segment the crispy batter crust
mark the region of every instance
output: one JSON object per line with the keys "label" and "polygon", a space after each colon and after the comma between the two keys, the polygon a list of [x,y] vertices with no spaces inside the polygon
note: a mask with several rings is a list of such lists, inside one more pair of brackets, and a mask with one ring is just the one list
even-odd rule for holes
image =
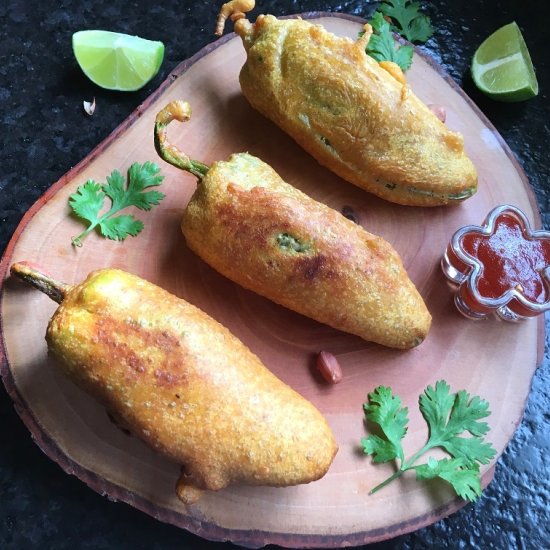
{"label": "crispy batter crust", "polygon": [[274,170],[256,157],[243,153],[230,156],[229,161],[215,163],[200,183],[185,212],[182,222],[182,230],[190,247],[212,267],[239,284],[293,310],[333,327],[390,347],[411,348],[423,341],[430,327],[431,317],[421,297],[408,276],[397,253],[386,241],[369,233],[334,210],[315,201],[282,180]]}
{"label": "crispy batter crust", "polygon": [[186,502],[196,501],[202,489],[218,490],[234,483],[257,485],[284,486],[310,482],[324,476],[337,450],[334,437],[327,423],[317,409],[268,371],[254,354],[225,328],[196,307],[137,277],[119,270],[107,269],[92,273],[85,282],[71,290],[50,321],[46,337],[50,348],[60,359],[61,368],[77,383],[105,404],[122,423],[151,446],[184,466],[184,473],[178,483],[177,493]]}
{"label": "crispy batter crust", "polygon": [[279,20],[269,15],[261,15],[253,25],[241,18],[235,25],[236,32],[241,35],[248,56],[240,74],[241,89],[251,105],[282,128],[323,165],[354,184],[392,202],[408,205],[430,206],[445,204],[469,197],[477,190],[477,172],[464,152],[462,135],[449,130],[409,89],[364,52],[364,43],[334,36],[321,27],[302,20]]}

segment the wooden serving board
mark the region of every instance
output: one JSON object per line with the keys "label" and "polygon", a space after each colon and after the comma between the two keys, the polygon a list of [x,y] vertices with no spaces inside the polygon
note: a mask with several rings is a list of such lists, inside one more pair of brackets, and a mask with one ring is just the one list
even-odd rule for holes
{"label": "wooden serving board", "polygon": [[[501,455],[520,420],[543,343],[543,318],[513,325],[493,319],[481,322],[466,321],[454,308],[452,290],[440,270],[439,260],[454,231],[465,224],[480,224],[488,211],[498,204],[511,203],[522,209],[536,228],[540,225],[535,202],[526,179],[501,137],[463,92],[428,59],[416,54],[408,78],[414,91],[427,103],[441,104],[446,108],[448,126],[464,134],[466,147],[479,172],[479,193],[459,206],[424,209],[392,205],[350,185],[317,164],[286,135],[250,108],[240,92],[237,75],[245,57],[240,39],[230,34],[181,64],[161,87],[84,160],[56,183],[27,213],[9,245],[1,264],[3,287],[1,307],[4,382],[20,413],[41,448],[67,471],[79,477],[93,489],[209,539],[228,539],[251,547],[272,543],[296,547],[332,547],[372,542],[417,529],[451,513],[463,505],[444,483],[419,483],[407,475],[370,497],[369,490],[392,473],[392,465],[374,465],[359,449],[360,438],[365,435],[362,407],[368,392],[381,384],[391,386],[410,409],[410,426],[404,445],[407,456],[420,447],[427,437],[427,428],[417,408],[417,398],[426,386],[446,378],[454,392],[463,388],[488,400],[492,409],[490,440]],[[173,493],[180,468],[113,426],[104,409],[58,373],[45,348],[44,333],[55,304],[42,294],[6,277],[12,262],[23,260],[36,262],[65,283],[80,282],[91,270],[112,265],[142,276],[203,309],[245,342],[275,374],[310,400],[325,414],[337,437],[340,449],[327,475],[317,483],[289,488],[236,487],[206,495],[195,505],[186,508]],[[180,98],[189,100],[195,113],[190,123],[170,126],[170,138],[192,157],[208,163],[245,150],[270,163],[284,179],[316,199],[340,210],[345,204],[352,207],[364,227],[395,245],[434,318],[428,340],[413,351],[397,351],[368,343],[295,314],[241,288],[210,269],[187,248],[179,227],[182,212],[196,186],[195,178],[161,162],[166,199],[149,213],[136,213],[146,223],[143,233],[120,244],[91,235],[80,250],[72,247],[70,241],[84,226],[69,215],[68,198],[88,177],[101,181],[115,168],[124,173],[133,161],[158,160],[153,145],[153,117],[168,101]],[[334,387],[321,382],[314,370],[314,358],[321,349],[335,353],[344,371],[344,380]],[[361,22],[353,18],[318,13],[313,19],[337,34],[356,38]],[[482,468],[483,485],[490,481],[495,463]]]}

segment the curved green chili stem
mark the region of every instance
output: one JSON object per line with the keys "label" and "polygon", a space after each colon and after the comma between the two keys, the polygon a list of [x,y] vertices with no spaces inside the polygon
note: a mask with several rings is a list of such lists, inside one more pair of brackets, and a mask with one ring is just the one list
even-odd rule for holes
{"label": "curved green chili stem", "polygon": [[170,103],[157,114],[155,122],[154,135],[155,148],[161,158],[172,165],[189,172],[201,179],[205,176],[210,167],[196,160],[191,159],[176,147],[168,142],[167,137],[167,127],[171,121],[175,119],[181,122],[185,122],[189,120],[191,116],[191,109],[189,104],[184,101],[178,100]]}
{"label": "curved green chili stem", "polygon": [[72,286],[61,282],[60,282],[47,275],[26,262],[17,262],[12,265],[10,271],[12,275],[17,277],[28,283],[43,292],[56,302],[61,303]]}

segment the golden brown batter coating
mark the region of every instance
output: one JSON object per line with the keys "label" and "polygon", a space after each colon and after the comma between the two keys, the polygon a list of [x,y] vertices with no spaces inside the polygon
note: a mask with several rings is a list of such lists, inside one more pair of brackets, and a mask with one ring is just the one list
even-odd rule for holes
{"label": "golden brown batter coating", "polygon": [[[60,360],[60,366],[70,378],[99,400],[137,436],[161,453],[184,466],[177,488],[178,495],[186,504],[195,501],[203,489],[218,490],[236,483],[252,485],[286,486],[309,482],[324,476],[338,448],[328,424],[316,408],[268,371],[257,357],[224,327],[197,308],[143,279],[115,269],[105,269],[91,273],[81,285],[61,288],[62,302],[49,323],[46,337],[49,348]],[[28,280],[35,277],[24,264],[14,264],[11,272]]]}
{"label": "golden brown batter coating", "polygon": [[[431,317],[421,297],[408,276],[396,251],[383,239],[369,233],[334,210],[314,200],[282,180],[272,168],[252,155],[241,153],[230,156],[228,161],[216,162],[209,168],[203,165],[199,185],[187,207],[182,220],[182,229],[189,247],[215,269],[235,282],[288,308],[333,327],[390,347],[410,349],[423,341],[430,327]],[[190,171],[198,165],[165,142],[165,127],[171,116],[186,121],[190,115],[189,105],[183,102],[172,102],[157,117],[157,148],[165,160]]]}
{"label": "golden brown batter coating", "polygon": [[182,229],[189,247],[215,269],[237,283],[282,305],[335,328],[390,347],[409,348],[421,343],[429,330],[431,318],[419,294],[407,275],[398,255],[388,242],[369,233],[334,210],[310,198],[285,182],[266,164],[251,155],[241,153],[230,157],[227,162],[216,162],[201,182],[187,207],[182,220]]}
{"label": "golden brown batter coating", "polygon": [[464,152],[462,135],[449,130],[407,86],[400,75],[393,74],[393,64],[379,64],[364,52],[371,30],[367,24],[365,37],[355,42],[348,38],[337,37],[320,26],[300,19],[280,20],[270,15],[260,15],[252,25],[239,10],[248,11],[251,3],[238,0],[225,6],[225,16],[234,11],[235,30],[241,37],[247,53],[247,59],[240,73],[240,82],[243,93],[253,107],[281,127],[319,162],[350,182],[387,200],[406,205],[431,206],[458,202],[471,196],[477,190],[477,174],[474,166]]}

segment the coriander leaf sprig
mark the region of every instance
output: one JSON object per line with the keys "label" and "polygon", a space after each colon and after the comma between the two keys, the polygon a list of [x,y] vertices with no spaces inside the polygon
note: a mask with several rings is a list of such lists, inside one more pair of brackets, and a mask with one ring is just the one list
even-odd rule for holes
{"label": "coriander leaf sprig", "polygon": [[[118,170],[114,170],[106,179],[107,184],[99,184],[90,179],[78,188],[76,192],[69,197],[69,204],[76,216],[88,222],[89,226],[79,235],[72,238],[72,245],[81,247],[84,238],[91,232],[97,228],[104,237],[114,240],[124,240],[128,235],[135,236],[142,231],[144,224],[132,215],[114,215],[128,206],[134,206],[142,210],[149,211],[154,205],[158,205],[165,195],[155,190],[145,191],[149,188],[159,186],[164,178],[160,173],[159,167],[154,163],[147,161],[142,165],[133,162],[128,171],[128,182],[125,186],[125,180]],[[111,202],[111,208],[103,214],[100,214],[107,196]]]}
{"label": "coriander leaf sprig", "polygon": [[406,71],[410,66],[412,62],[413,50],[412,46],[405,45],[401,46],[397,46],[390,29],[390,25],[384,18],[383,14],[379,12],[375,12],[370,22],[374,31],[367,45],[366,52],[378,62],[385,61],[391,61],[400,66],[403,71]]}
{"label": "coriander leaf sprig", "polygon": [[[401,406],[401,399],[393,394],[390,388],[380,386],[368,395],[368,402],[364,404],[364,410],[367,421],[379,425],[382,436],[373,434],[361,440],[365,454],[372,455],[374,463],[386,462],[396,459],[400,465],[394,474],[371,490],[371,494],[378,491],[408,470],[415,470],[417,480],[440,478],[450,483],[458,495],[472,501],[481,495],[479,472],[479,464],[488,464],[497,453],[491,444],[484,441],[484,437],[489,430],[488,424],[480,420],[490,415],[488,403],[477,396],[470,399],[469,394],[463,390],[451,395],[449,385],[444,381],[438,381],[434,387],[428,386],[419,399],[419,407],[429,427],[429,437],[427,443],[409,459],[405,460],[401,442],[407,432],[408,416],[408,409]],[[427,463],[416,465],[417,460],[430,450],[438,447],[443,449],[452,457],[438,460],[430,457]],[[463,436],[466,431],[471,436]]]}
{"label": "coriander leaf sprig", "polygon": [[433,28],[430,19],[427,15],[420,13],[420,3],[412,0],[384,0],[380,5],[378,9],[383,15],[390,18],[392,22],[392,30],[411,42],[426,42],[433,34]]}
{"label": "coriander leaf sprig", "polygon": [[433,35],[433,28],[429,17],[420,12],[420,3],[410,0],[383,0],[369,22],[373,30],[373,34],[367,44],[366,53],[379,62],[384,61],[393,61],[405,72],[411,66],[413,54],[413,47],[409,45],[397,45],[393,37],[392,31],[398,34],[411,42],[425,42]]}

